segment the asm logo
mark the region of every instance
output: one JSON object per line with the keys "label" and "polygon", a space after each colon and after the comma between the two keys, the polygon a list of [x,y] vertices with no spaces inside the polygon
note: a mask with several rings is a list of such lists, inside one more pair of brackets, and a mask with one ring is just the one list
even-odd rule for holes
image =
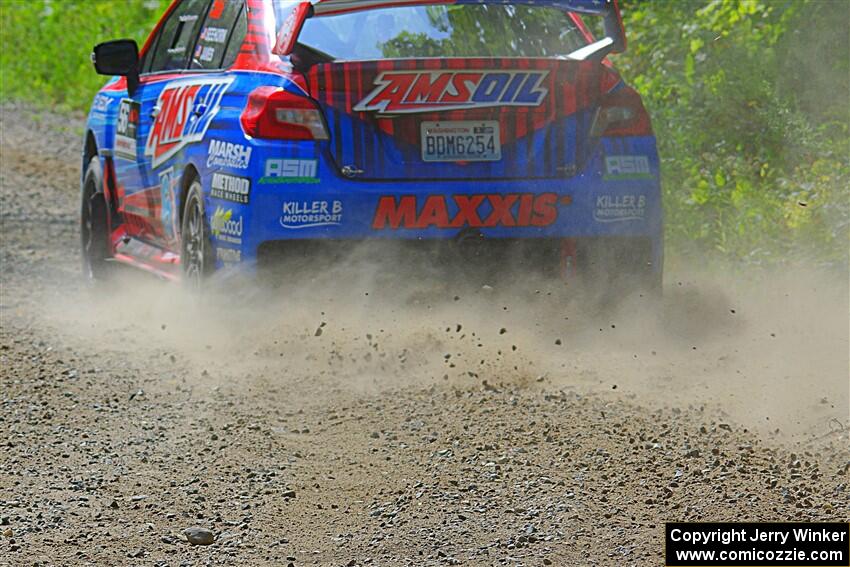
{"label": "asm logo", "polygon": [[509,227],[544,227],[553,224],[558,218],[558,205],[568,205],[572,202],[569,196],[560,197],[554,193],[511,193],[503,194],[454,195],[450,197],[439,195],[428,196],[420,207],[416,196],[403,196],[398,199],[392,196],[380,197],[372,224],[373,229],[398,229],[453,228],[472,227],[476,228]]}
{"label": "asm logo", "polygon": [[159,95],[156,105],[159,110],[151,127],[147,140],[144,154],[152,159],[152,167],[157,168],[187,145],[201,140],[219,109],[221,98],[234,78],[211,79],[173,82],[168,84]]}
{"label": "asm logo", "polygon": [[375,80],[376,88],[354,107],[355,111],[376,111],[380,113],[409,113],[498,106],[539,106],[548,94],[548,89],[541,86],[549,71],[492,70],[494,71],[382,72]]}

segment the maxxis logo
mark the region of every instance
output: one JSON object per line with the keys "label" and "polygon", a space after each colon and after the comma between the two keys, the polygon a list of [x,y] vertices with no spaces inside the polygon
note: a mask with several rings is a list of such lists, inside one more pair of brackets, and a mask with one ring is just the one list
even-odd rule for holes
{"label": "maxxis logo", "polygon": [[548,227],[558,220],[560,206],[569,206],[572,202],[572,197],[568,195],[559,196],[555,193],[505,193],[507,194],[432,195],[422,198],[410,195],[397,198],[393,196],[381,196],[378,202],[371,226],[374,230],[390,229],[420,229],[437,228],[442,229],[512,227]]}
{"label": "maxxis logo", "polygon": [[183,80],[170,82],[164,87],[157,100],[156,105],[158,111],[147,138],[144,155],[150,158],[154,169],[159,167],[189,144],[201,141],[219,109],[224,93],[233,81],[233,77]]}

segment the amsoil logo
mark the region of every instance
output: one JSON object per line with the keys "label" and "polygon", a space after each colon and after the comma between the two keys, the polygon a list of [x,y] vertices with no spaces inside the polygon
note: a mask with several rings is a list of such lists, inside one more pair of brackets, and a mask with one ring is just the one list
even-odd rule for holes
{"label": "amsoil logo", "polygon": [[548,71],[495,70],[491,71],[460,71],[404,72],[383,72],[375,80],[376,88],[354,107],[354,111],[376,111],[380,113],[411,113],[482,107],[507,106],[539,106],[549,91],[540,85],[548,75]]}
{"label": "amsoil logo", "polygon": [[148,136],[144,154],[152,159],[152,167],[157,168],[187,145],[201,140],[218,111],[224,93],[234,78],[209,79],[173,82],[168,84],[159,95],[156,105],[159,110]]}
{"label": "amsoil logo", "polygon": [[558,219],[559,205],[568,205],[572,202],[569,196],[561,197],[554,193],[533,194],[529,193],[513,193],[509,194],[473,195],[430,195],[420,204],[416,196],[385,196],[380,198],[372,223],[374,229],[394,229],[457,228],[468,227],[481,228],[504,227],[547,227]]}

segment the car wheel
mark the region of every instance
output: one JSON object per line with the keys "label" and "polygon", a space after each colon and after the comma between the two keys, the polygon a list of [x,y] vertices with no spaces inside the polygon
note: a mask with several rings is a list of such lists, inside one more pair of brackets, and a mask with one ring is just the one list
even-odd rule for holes
{"label": "car wheel", "polygon": [[210,233],[204,209],[202,186],[197,178],[191,182],[183,212],[181,235],[182,244],[181,249],[181,264],[183,268],[184,281],[189,288],[196,291],[202,289],[213,270],[213,264],[211,250]]}
{"label": "car wheel", "polygon": [[84,178],[81,193],[81,203],[80,226],[83,275],[90,282],[104,281],[109,277],[112,271],[112,265],[110,261],[112,253],[109,237],[108,211],[106,201],[102,189],[102,169],[98,158],[94,156],[88,164]]}

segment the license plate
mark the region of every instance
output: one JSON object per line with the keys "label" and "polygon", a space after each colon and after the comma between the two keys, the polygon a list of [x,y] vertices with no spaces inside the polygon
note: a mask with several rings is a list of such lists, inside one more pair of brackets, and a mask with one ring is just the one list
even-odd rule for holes
{"label": "license plate", "polygon": [[497,161],[501,159],[500,129],[498,121],[450,121],[446,122],[421,122],[421,148],[423,162],[487,161]]}

